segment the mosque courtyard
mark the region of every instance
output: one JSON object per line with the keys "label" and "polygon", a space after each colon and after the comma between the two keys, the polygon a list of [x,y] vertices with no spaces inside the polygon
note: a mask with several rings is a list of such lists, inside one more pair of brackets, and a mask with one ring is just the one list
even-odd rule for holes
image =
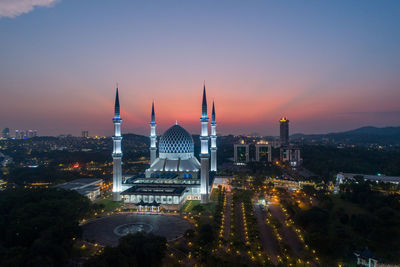
{"label": "mosque courtyard", "polygon": [[186,230],[191,229],[192,225],[187,221],[178,216],[170,215],[152,215],[130,214],[119,214],[98,218],[88,222],[82,226],[83,233],[82,236],[83,240],[102,245],[117,246],[119,238],[128,234],[133,234],[140,232],[150,233],[164,237],[169,241],[173,240],[182,236]]}

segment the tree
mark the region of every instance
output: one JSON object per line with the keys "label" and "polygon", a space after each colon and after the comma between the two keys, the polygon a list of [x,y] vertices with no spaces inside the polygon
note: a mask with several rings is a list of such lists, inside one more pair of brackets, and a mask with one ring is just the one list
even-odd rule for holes
{"label": "tree", "polygon": [[0,194],[0,266],[64,266],[71,255],[72,241],[73,237],[79,237],[81,233],[79,225],[79,221],[91,211],[91,204],[88,199],[74,191],[69,191],[57,189],[49,189],[27,190],[18,189],[16,190],[6,190]]}
{"label": "tree", "polygon": [[152,234],[145,234],[140,232],[133,235],[130,234],[120,238],[118,247],[106,247],[101,255],[93,257],[86,262],[85,266],[89,267],[94,266],[106,267],[123,266],[152,267],[161,266],[163,257],[164,257],[166,250],[166,240],[164,237],[156,236]]}

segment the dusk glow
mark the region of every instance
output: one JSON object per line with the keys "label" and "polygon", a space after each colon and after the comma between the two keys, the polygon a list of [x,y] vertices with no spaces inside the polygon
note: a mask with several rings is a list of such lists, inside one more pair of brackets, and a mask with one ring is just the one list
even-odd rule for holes
{"label": "dusk glow", "polygon": [[112,125],[115,84],[119,83],[123,133],[148,134],[152,100],[155,101],[157,132],[162,133],[177,121],[193,134],[200,134],[202,82],[206,80],[208,107],[215,98],[219,134],[259,133],[265,135],[278,135],[280,117],[287,116],[291,124],[291,133],[322,133],[347,130],[367,125],[382,126],[399,125],[400,100],[400,2],[394,1],[343,1],[336,1],[330,4],[317,1],[298,1],[290,3],[262,1],[96,1],[45,1],[34,8],[27,7],[8,14],[12,4],[0,4],[0,106],[0,128],[21,129],[38,129],[40,135],[57,135],[63,133],[79,135],[82,130],[89,130],[91,135],[113,135]]}

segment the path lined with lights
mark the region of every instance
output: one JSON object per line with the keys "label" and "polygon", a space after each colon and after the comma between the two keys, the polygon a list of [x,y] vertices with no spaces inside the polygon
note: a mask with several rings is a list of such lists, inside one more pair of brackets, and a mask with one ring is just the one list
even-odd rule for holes
{"label": "path lined with lights", "polygon": [[232,194],[229,192],[227,192],[225,196],[226,200],[224,208],[224,218],[223,216],[224,222],[224,231],[223,236],[225,240],[229,240],[230,239],[231,229],[231,214],[232,198]]}
{"label": "path lined with lights", "polygon": [[245,237],[243,229],[244,229],[243,219],[244,215],[242,212],[242,209],[241,202],[237,202],[239,203],[235,203],[235,216],[236,226],[236,231],[235,231],[238,235],[240,239],[244,244],[245,242]]}
{"label": "path lined with lights", "polygon": [[269,208],[273,217],[279,221],[282,225],[281,230],[281,234],[284,240],[290,247],[299,258],[300,256],[303,248],[303,244],[301,242],[298,238],[296,234],[291,228],[287,226],[285,220],[286,220],[285,216],[278,205],[274,204],[273,204],[269,206]]}
{"label": "path lined with lights", "polygon": [[[290,247],[297,257],[300,263],[301,259],[305,260],[309,266],[319,266],[318,262],[319,258],[315,256],[316,252],[315,250],[310,250],[308,245],[304,244],[304,238],[301,233],[300,229],[294,227],[294,223],[288,216],[286,209],[282,207],[278,204],[274,204],[270,206],[271,215],[278,220],[282,224],[281,231],[284,240]],[[307,259],[303,259],[304,254],[304,251],[310,251],[314,257],[312,257]]]}
{"label": "path lined with lights", "polygon": [[275,265],[279,264],[278,263],[278,258],[279,252],[278,243],[275,237],[274,236],[273,229],[267,224],[265,222],[266,219],[265,212],[261,207],[260,205],[255,205],[255,216],[256,214],[259,229],[262,246],[265,252],[269,255],[269,260]]}

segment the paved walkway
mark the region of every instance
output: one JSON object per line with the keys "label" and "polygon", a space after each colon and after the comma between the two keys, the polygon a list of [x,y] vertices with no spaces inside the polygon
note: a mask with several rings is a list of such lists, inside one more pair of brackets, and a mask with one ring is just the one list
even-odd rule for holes
{"label": "paved walkway", "polygon": [[128,233],[141,232],[151,232],[156,235],[164,236],[169,241],[173,240],[182,236],[186,230],[191,229],[193,226],[187,221],[177,216],[151,215],[125,214],[119,214],[115,215],[107,216],[93,220],[82,225],[83,232],[82,239],[91,242],[95,242],[104,245],[116,246],[120,237]]}
{"label": "paved walkway", "polygon": [[279,221],[282,225],[282,226],[279,231],[282,236],[284,242],[288,244],[293,251],[297,257],[300,257],[304,246],[302,242],[298,239],[297,235],[293,230],[292,228],[285,225],[285,216],[282,211],[280,207],[274,204],[269,206],[269,210],[271,211],[271,215]]}
{"label": "paved walkway", "polygon": [[[304,250],[304,245],[298,237],[294,230],[292,228],[285,225],[285,215],[282,210],[280,206],[276,204],[273,204],[269,206],[269,210],[271,211],[271,215],[275,218],[278,219],[282,226],[280,230],[280,234],[281,234],[284,242],[289,245],[289,246],[297,257],[301,259],[302,259],[301,255],[303,250]],[[311,261],[310,266],[311,266],[315,267],[320,265],[315,262],[315,261]]]}
{"label": "paved walkway", "polygon": [[255,211],[255,215],[257,219],[261,242],[263,249],[269,256],[271,261],[274,265],[278,265],[277,255],[279,255],[279,250],[277,241],[275,238],[272,228],[266,224],[265,219],[266,221],[266,215],[265,211],[261,208],[261,206],[256,204],[254,207]]}

